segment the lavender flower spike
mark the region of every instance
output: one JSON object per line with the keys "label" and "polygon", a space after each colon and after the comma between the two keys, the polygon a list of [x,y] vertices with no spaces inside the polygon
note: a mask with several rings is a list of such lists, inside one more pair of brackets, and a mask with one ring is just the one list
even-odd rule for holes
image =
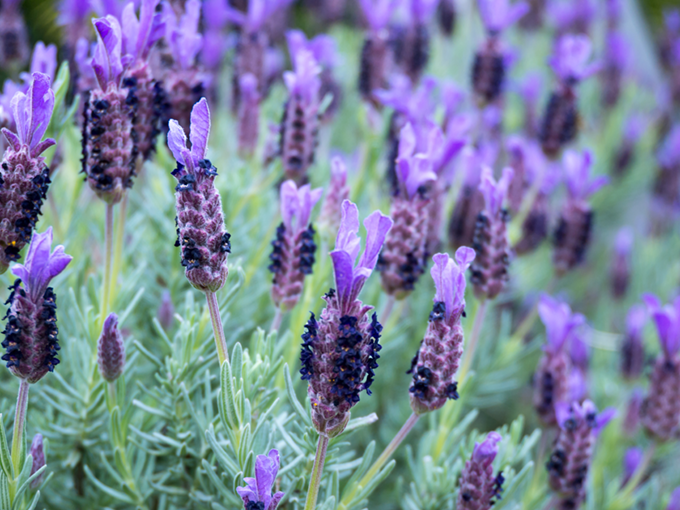
{"label": "lavender flower spike", "polygon": [[627,315],[626,322],[626,333],[621,348],[621,372],[624,378],[630,380],[638,378],[641,375],[644,368],[645,360],[644,339],[642,333],[648,318],[647,312],[644,306],[640,305],[634,305],[630,309]]}
{"label": "lavender flower spike", "polygon": [[373,91],[387,87],[388,74],[392,64],[391,59],[389,33],[387,27],[391,17],[395,0],[360,0],[359,5],[363,14],[369,24],[369,30],[366,34],[361,52],[358,87],[363,99],[372,103],[376,106],[380,105]]}
{"label": "lavender flower spike", "polygon": [[497,432],[490,432],[485,440],[481,443],[475,443],[471,458],[466,463],[460,478],[460,487],[457,500],[457,510],[491,510],[495,502],[500,499],[504,478],[500,470],[494,477],[492,464],[498,452],[498,443],[503,439]]}
{"label": "lavender flower spike", "polygon": [[8,143],[8,147],[5,151],[0,172],[0,275],[6,271],[11,261],[17,261],[23,248],[29,241],[38,219],[50,182],[49,171],[41,154],[56,142],[51,139],[42,140],[52,115],[54,104],[54,94],[50,87],[50,78],[45,74],[33,73],[32,82],[25,94],[19,91],[12,97],[11,106],[16,127],[16,134],[3,127],[2,132]]}
{"label": "lavender flower spike", "polygon": [[579,314],[573,314],[570,308],[566,303],[562,303],[549,296],[544,294],[540,299],[538,306],[538,313],[545,326],[547,342],[544,351],[533,378],[534,389],[533,404],[541,420],[548,425],[554,425],[556,421],[554,409],[555,404],[566,400],[569,390],[569,377],[572,366],[570,358],[564,347],[577,328],[585,322],[585,318]]}
{"label": "lavender flower spike", "polygon": [[260,96],[258,88],[257,80],[254,75],[248,73],[240,78],[241,101],[239,106],[238,115],[238,143],[239,153],[242,157],[246,157],[250,156],[254,153],[257,146],[259,136]]}
{"label": "lavender flower spike", "polygon": [[555,53],[549,62],[559,81],[558,89],[551,94],[542,121],[539,132],[539,140],[546,155],[556,157],[565,146],[576,138],[578,126],[578,114],[576,90],[576,85],[599,69],[599,64],[594,64],[589,62],[592,49],[590,41],[587,36],[579,35],[565,35],[558,41]]}
{"label": "lavender flower spike", "polygon": [[406,297],[413,289],[420,276],[425,271],[428,226],[432,204],[431,192],[432,182],[436,180],[437,176],[433,169],[432,149],[436,146],[435,142],[438,128],[434,128],[427,133],[428,153],[417,152],[417,137],[413,126],[409,123],[401,131],[399,143],[399,153],[396,163],[396,170],[398,187],[397,192],[392,198],[390,214],[394,221],[394,225],[386,239],[384,249],[380,255],[378,265],[384,290],[398,299]]}
{"label": "lavender flower spike", "polygon": [[499,33],[515,23],[529,11],[529,6],[527,2],[521,1],[511,4],[510,0],[478,0],[480,14],[487,32],[493,36],[497,36]]}
{"label": "lavender flower spike", "polygon": [[347,182],[347,168],[344,162],[341,158],[336,156],[331,160],[331,173],[330,180],[324,200],[320,216],[319,223],[323,230],[335,232],[338,228],[342,212],[342,203],[349,198],[350,191]]}
{"label": "lavender flower spike", "polygon": [[645,295],[644,298],[651,312],[652,317],[655,323],[662,349],[662,353],[656,358],[650,378],[650,388],[641,408],[642,423],[649,434],[661,441],[668,441],[677,436],[680,430],[680,296],[673,303],[662,306],[658,299],[652,295]]}
{"label": "lavender flower spike", "polygon": [[121,88],[122,77],[131,58],[122,58],[122,31],[117,19],[110,15],[105,18],[93,19],[98,41],[91,64],[98,86],[86,95],[83,113],[82,142],[82,172],[86,174],[88,184],[97,196],[109,204],[119,203],[126,190],[132,186],[132,179],[135,174],[135,162],[138,151],[136,143],[137,136],[133,126],[133,120],[136,109],[136,101],[128,101],[128,92]]}
{"label": "lavender flower spike", "polygon": [[7,321],[3,334],[5,338],[1,345],[7,350],[1,359],[7,362],[7,366],[14,375],[30,383],[38,382],[48,371],[52,372],[59,361],[57,357],[59,348],[56,321],[56,296],[49,284],[52,279],[62,272],[72,259],[70,255],[65,254],[63,246],[57,246],[51,253],[52,237],[52,229],[48,228],[43,234],[34,234],[24,264],[13,265],[12,272],[18,278],[11,287],[11,293],[8,302],[10,306],[5,317]]}
{"label": "lavender flower spike", "polygon": [[30,82],[30,77],[35,73],[41,73],[49,76],[51,82],[54,78],[57,65],[57,47],[53,44],[46,46],[41,40],[35,45],[31,60],[30,74],[26,75],[22,74],[22,78]]}
{"label": "lavender flower spike", "polygon": [[287,178],[294,180],[298,185],[307,182],[307,170],[314,161],[314,155],[317,143],[320,81],[319,74],[321,70],[311,52],[305,49],[301,49],[293,56],[295,71],[284,73],[284,80],[290,96],[284,107],[284,112],[281,124],[280,149],[284,171]]}
{"label": "lavender flower spike", "polygon": [[561,501],[557,508],[578,508],[587,496],[585,491],[587,475],[591,462],[596,435],[615,415],[615,410],[610,408],[598,414],[595,406],[591,401],[587,400],[581,404],[575,402],[571,404],[565,403],[558,404],[555,411],[560,429],[554,444],[552,455],[546,465],[549,475],[550,485],[557,493]]}
{"label": "lavender flower spike", "polygon": [[677,487],[671,494],[666,510],[680,510],[680,487]]}
{"label": "lavender flower spike", "polygon": [[612,294],[615,299],[621,299],[625,296],[630,280],[630,260],[634,239],[632,230],[628,227],[622,227],[617,234],[614,245],[614,251],[611,263],[610,277]]}
{"label": "lavender flower spike", "polygon": [[277,492],[272,495],[271,492],[275,484],[280,464],[279,453],[276,449],[272,449],[267,455],[258,455],[255,462],[255,478],[244,478],[246,485],[245,487],[237,487],[236,491],[242,499],[245,510],[276,510],[278,504],[285,494],[282,492]]}
{"label": "lavender flower spike", "polygon": [[[46,461],[43,442],[43,436],[38,433],[33,437],[30,448],[30,454],[32,458],[32,468],[31,466],[30,476],[34,475],[41,468],[46,465]],[[44,477],[42,473],[30,482],[30,487],[32,490],[36,490],[42,482]]]}
{"label": "lavender flower spike", "polygon": [[642,463],[644,456],[644,449],[637,447],[632,447],[627,449],[624,455],[623,464],[623,470],[622,487],[627,484],[636,472]]}
{"label": "lavender flower spike", "polygon": [[411,407],[416,414],[421,414],[441,408],[448,399],[458,399],[457,382],[454,380],[463,351],[463,331],[460,321],[465,308],[464,294],[466,285],[465,272],[475,256],[473,249],[466,247],[457,249],[455,261],[446,254],[440,253],[433,256],[434,265],[430,271],[436,287],[433,310],[430,315],[427,331],[413,360],[411,368],[408,372],[413,374],[413,381],[409,389]]}
{"label": "lavender flower spike", "polygon": [[118,327],[118,317],[115,313],[111,313],[105,320],[101,334],[98,341],[98,366],[102,378],[109,382],[114,382],[123,372],[126,358],[122,335]]}
{"label": "lavender flower spike", "polygon": [[272,243],[273,251],[270,257],[271,263],[268,269],[274,274],[272,290],[272,298],[276,306],[285,311],[292,309],[298,301],[302,293],[305,276],[312,273],[312,267],[315,261],[316,246],[314,242],[315,231],[310,221],[311,212],[321,196],[323,189],[319,188],[312,190],[309,184],[298,189],[294,182],[289,180],[282,184],[280,192],[282,222],[277,229],[276,239]]}
{"label": "lavender flower spike", "polygon": [[563,166],[568,193],[568,199],[561,212],[557,227],[554,233],[554,247],[553,260],[557,274],[563,274],[583,262],[590,240],[593,221],[593,212],[587,199],[608,182],[607,176],[601,176],[591,179],[589,175],[593,162],[592,154],[588,151],[581,153],[574,151],[566,151],[563,160]]}
{"label": "lavender flower spike", "polygon": [[327,304],[317,321],[313,313],[305,326],[306,332],[302,336],[301,369],[302,379],[309,381],[308,393],[312,404],[312,419],[317,432],[332,437],[341,433],[349,419],[349,411],[359,400],[359,393],[365,389],[369,395],[380,348],[379,339],[382,328],[374,312],[370,320],[367,314],[373,307],[365,305],[357,298],[366,280],[373,270],[386,235],[392,226],[392,220],[377,211],[371,214],[364,222],[367,233],[364,252],[355,266],[355,262],[360,250],[358,207],[347,199],[343,204],[343,212],[334,250],[331,254],[334,270],[336,289],[332,289],[323,297]]}
{"label": "lavender flower spike", "polygon": [[178,237],[175,246],[181,246],[182,265],[186,268],[185,273],[187,278],[194,287],[205,292],[215,292],[223,287],[228,275],[227,256],[231,249],[230,235],[225,229],[220,196],[214,184],[214,179],[217,174],[216,169],[206,157],[207,146],[210,129],[210,113],[206,99],[202,98],[193,108],[191,116],[191,130],[190,134],[191,150],[187,149],[185,133],[176,120],[170,120],[169,124],[168,145],[179,166],[171,173],[178,181],[176,188],[177,229]]}
{"label": "lavender flower spike", "polygon": [[5,0],[0,5],[0,67],[8,70],[14,68],[21,67],[28,61],[30,49],[29,46],[27,28],[20,9],[21,2],[18,0]]}
{"label": "lavender flower spike", "polygon": [[493,178],[490,167],[484,167],[479,188],[484,196],[485,204],[484,210],[478,215],[475,230],[473,244],[476,254],[475,261],[470,269],[472,282],[477,296],[492,299],[500,293],[508,279],[508,268],[510,260],[509,247],[507,236],[506,223],[509,216],[506,210],[501,208],[514,174],[513,168],[506,167],[501,178],[497,183]]}

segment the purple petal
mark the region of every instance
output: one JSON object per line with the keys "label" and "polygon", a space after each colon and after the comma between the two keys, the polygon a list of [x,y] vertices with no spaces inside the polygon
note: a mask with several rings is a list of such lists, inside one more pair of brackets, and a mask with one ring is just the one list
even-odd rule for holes
{"label": "purple petal", "polygon": [[57,47],[53,44],[47,46],[40,40],[35,46],[31,61],[30,74],[41,73],[46,75],[50,78],[50,82],[54,77],[57,65]]}
{"label": "purple petal", "polygon": [[163,31],[158,28],[163,23],[160,17],[156,15],[155,10],[160,0],[142,0],[141,4],[139,24],[138,35],[136,42],[135,55],[138,59],[145,60],[151,47],[156,42],[152,37]]}
{"label": "purple petal", "polygon": [[354,274],[353,265],[353,260],[348,252],[344,251],[340,251],[336,249],[330,253],[334,269],[334,275],[336,290],[339,296],[341,302],[348,302],[351,294]]}
{"label": "purple petal", "polygon": [[435,295],[433,301],[434,303],[441,302],[445,303],[447,316],[452,311],[454,306],[453,275],[453,265],[449,263],[450,257],[444,253],[438,253],[433,256],[433,266],[430,271],[432,277],[435,285]]}
{"label": "purple petal", "polygon": [[644,457],[644,449],[637,447],[632,447],[627,450],[624,456],[623,465],[624,479],[627,480],[631,478],[635,473],[640,465]]}
{"label": "purple petal", "polygon": [[271,499],[271,490],[275,482],[279,467],[279,456],[277,450],[271,450],[267,456],[263,455],[258,455],[256,459],[255,476],[257,485],[258,499],[265,503],[266,509]]}
{"label": "purple petal", "polygon": [[482,443],[476,443],[472,455],[472,459],[477,462],[483,462],[490,464],[496,456],[498,452],[498,444],[502,439],[501,435],[496,432],[490,432]]}
{"label": "purple petal", "polygon": [[641,296],[643,301],[651,311],[655,311],[657,309],[661,308],[662,304],[658,297],[650,293],[645,293]]}
{"label": "purple petal", "polygon": [[400,133],[398,149],[398,159],[406,158],[411,156],[415,153],[417,140],[414,129],[411,123],[409,122],[401,129]]}
{"label": "purple petal", "polygon": [[175,119],[169,120],[168,146],[177,162],[186,166],[183,154],[187,149],[186,144],[187,139],[184,131],[180,125]]}
{"label": "purple petal", "polygon": [[300,205],[298,195],[298,190],[295,182],[291,180],[287,180],[281,185],[280,192],[280,204],[282,220],[284,224],[289,231],[293,231],[292,222],[292,218],[298,215]]}
{"label": "purple petal", "polygon": [[353,265],[360,250],[360,238],[358,237],[359,225],[358,209],[356,205],[348,200],[344,200],[342,206],[342,216],[336,239],[335,250],[347,252]]}
{"label": "purple petal", "polygon": [[191,151],[192,157],[197,161],[205,159],[211,123],[210,120],[210,113],[206,98],[201,98],[201,100],[194,105],[191,115],[191,125],[190,138],[192,146]]}
{"label": "purple petal", "polygon": [[304,229],[309,223],[312,210],[323,194],[323,188],[317,188],[312,190],[310,185],[306,185],[301,189],[300,196],[300,207],[299,216],[297,220],[297,224],[298,229]]}
{"label": "purple petal", "polygon": [[267,510],[276,510],[277,507],[279,503],[285,494],[282,492],[278,492],[273,495],[269,506]]}
{"label": "purple petal", "polygon": [[36,145],[31,152],[31,157],[36,157],[42,154],[46,150],[50,147],[56,144],[55,139],[48,138],[41,142]]}
{"label": "purple petal", "polygon": [[597,434],[617,415],[617,411],[615,408],[611,407],[605,409],[597,415],[595,425],[592,430]]}
{"label": "purple petal", "polygon": [[569,403],[565,402],[557,402],[554,406],[556,418],[558,424],[560,428],[564,428],[565,422],[571,417],[572,411],[572,407]]}
{"label": "purple petal", "polygon": [[33,150],[41,140],[49,124],[53,111],[55,98],[54,93],[50,87],[50,77],[41,73],[34,73],[32,76],[32,83],[28,92],[28,106],[30,109],[30,126],[28,132],[29,140],[25,140]]}
{"label": "purple petal", "polygon": [[136,16],[134,3],[130,2],[125,7],[121,15],[121,25],[123,40],[122,52],[132,55],[135,59],[137,55],[136,44],[139,38],[140,28],[140,23]]}
{"label": "purple petal", "polygon": [[667,510],[680,510],[680,487],[677,487],[671,494],[668,505],[666,509]]}
{"label": "purple petal", "polygon": [[257,486],[255,478],[244,478],[244,482],[246,483],[246,487],[237,487],[236,490],[239,495],[242,499],[245,505],[249,502],[258,502]]}
{"label": "purple petal", "polygon": [[6,128],[2,128],[2,132],[5,137],[7,141],[17,153],[20,150],[22,143],[18,136],[13,133]]}
{"label": "purple petal", "polygon": [[122,33],[120,25],[117,19],[114,16],[108,15],[104,18],[93,19],[93,24],[97,33],[98,43],[96,47],[92,63],[93,68],[97,77],[100,87],[104,90],[106,89],[108,82],[117,82],[122,74],[123,70],[123,65],[121,60],[122,44]]}
{"label": "purple petal", "polygon": [[393,224],[392,219],[388,216],[383,215],[380,211],[375,211],[365,219],[363,223],[367,233],[366,238],[365,249],[359,262],[358,267],[367,269],[370,273],[374,268],[386,237]]}

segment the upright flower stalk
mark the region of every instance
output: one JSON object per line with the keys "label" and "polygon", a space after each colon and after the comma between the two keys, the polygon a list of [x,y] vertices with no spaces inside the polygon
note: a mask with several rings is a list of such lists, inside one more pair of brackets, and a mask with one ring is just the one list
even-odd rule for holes
{"label": "upright flower stalk", "polygon": [[631,270],[630,265],[631,254],[634,238],[632,230],[627,227],[623,227],[617,234],[615,240],[610,272],[611,292],[613,297],[620,300],[625,297],[630,283],[630,274]]}
{"label": "upright flower stalk", "polygon": [[306,331],[302,336],[301,369],[302,379],[309,381],[308,392],[312,407],[312,422],[319,435],[316,457],[310,483],[305,510],[311,510],[315,508],[329,439],[342,433],[348,423],[351,408],[359,401],[359,393],[364,390],[370,395],[370,387],[374,379],[380,347],[379,340],[382,329],[375,312],[369,319],[370,306],[363,304],[357,297],[374,268],[386,235],[392,226],[392,220],[377,211],[368,216],[364,222],[367,234],[364,252],[355,266],[355,262],[361,248],[359,235],[359,214],[357,206],[346,200],[343,204],[343,212],[334,250],[330,253],[333,264],[336,287],[323,296],[326,304],[318,319],[312,314],[305,327]]}
{"label": "upright flower stalk", "polygon": [[644,297],[656,326],[662,350],[654,363],[650,378],[650,385],[648,393],[642,404],[641,413],[641,421],[643,426],[652,437],[659,441],[668,441],[676,437],[680,431],[680,298],[676,298],[674,302],[663,306],[659,300],[654,295],[645,295]]}
{"label": "upright flower stalk", "polygon": [[597,409],[591,401],[587,400],[580,404],[578,402],[557,404],[555,411],[559,430],[553,447],[553,451],[546,465],[548,471],[550,487],[556,492],[559,499],[558,509],[578,509],[585,500],[586,496],[586,481],[592,458],[596,437],[600,430],[613,418],[616,413],[615,409],[609,408],[598,414]]}
{"label": "upright flower stalk", "polygon": [[336,232],[339,226],[342,213],[342,203],[349,198],[350,190],[347,181],[347,169],[345,163],[341,158],[336,156],[331,160],[331,172],[330,181],[327,188],[318,222],[321,228],[327,232]]}
{"label": "upright flower stalk", "polygon": [[270,259],[269,270],[273,273],[272,298],[276,307],[282,312],[292,309],[297,303],[302,293],[305,276],[311,274],[315,259],[316,245],[314,241],[315,231],[310,221],[311,212],[321,196],[323,190],[319,188],[312,190],[310,185],[305,185],[298,188],[293,181],[287,181],[282,184],[280,192],[281,215],[283,220],[277,229],[276,238],[272,243],[273,249]]}
{"label": "upright flower stalk", "polygon": [[518,2],[512,5],[509,0],[478,0],[480,14],[487,33],[487,37],[481,48],[475,54],[472,71],[472,86],[477,102],[481,105],[492,103],[499,99],[504,90],[506,75],[506,64],[507,56],[500,39],[501,33],[525,15],[529,10],[529,5],[525,2]]}
{"label": "upright flower stalk", "polygon": [[579,115],[577,103],[576,86],[599,69],[599,64],[594,64],[589,62],[592,50],[591,43],[588,37],[584,35],[566,35],[558,40],[555,52],[549,62],[558,80],[558,85],[556,90],[552,92],[544,112],[539,131],[539,140],[546,155],[552,158],[557,157],[565,146],[575,140],[578,132]]}
{"label": "upright flower stalk", "polygon": [[44,74],[34,73],[31,78],[31,84],[26,92],[17,91],[10,102],[16,128],[16,133],[3,127],[2,132],[8,144],[3,156],[0,172],[0,274],[4,273],[11,263],[19,260],[23,248],[30,240],[41,212],[41,208],[46,196],[50,182],[49,171],[41,154],[56,142],[50,138],[42,140],[51,118],[54,106],[54,93],[50,88],[50,77]]}
{"label": "upright flower stalk", "polygon": [[547,295],[542,295],[538,307],[538,312],[546,330],[546,344],[543,349],[544,353],[538,365],[533,378],[534,393],[533,398],[534,407],[543,423],[549,426],[556,424],[555,405],[560,402],[568,401],[569,387],[569,376],[572,370],[572,363],[565,347],[577,328],[584,324],[585,318],[580,314],[574,314],[566,303],[562,303]]}
{"label": "upright flower stalk", "polygon": [[588,151],[581,153],[574,151],[566,151],[563,160],[563,170],[568,193],[568,198],[562,209],[553,237],[554,247],[553,258],[556,274],[562,275],[584,262],[587,249],[590,243],[594,214],[587,199],[609,181],[605,175],[590,179],[590,172],[593,162],[592,154]]}
{"label": "upright flower stalk", "polygon": [[4,68],[17,68],[22,66],[29,60],[30,50],[27,29],[23,16],[19,8],[21,4],[21,0],[4,0],[0,6],[0,67]]}
{"label": "upright flower stalk", "polygon": [[393,62],[389,44],[390,40],[388,26],[390,21],[395,0],[360,0],[359,5],[368,25],[361,52],[358,85],[359,91],[363,99],[376,107],[380,105],[378,98],[373,94],[376,90],[385,88],[388,84],[388,76]]}
{"label": "upright flower stalk", "polygon": [[59,349],[56,310],[56,295],[49,285],[51,280],[63,271],[73,258],[65,253],[63,246],[58,246],[51,252],[52,229],[48,228],[46,232],[33,236],[24,264],[15,264],[12,268],[12,272],[17,278],[10,289],[9,308],[4,318],[6,322],[2,346],[5,350],[2,359],[13,374],[21,380],[18,394],[11,454],[15,473],[18,478],[22,468],[22,456],[23,438],[28,401],[29,385],[37,382],[54,369],[59,362],[57,357]]}
{"label": "upright flower stalk", "polygon": [[621,347],[621,373],[624,378],[628,380],[635,380],[642,374],[645,362],[645,354],[643,333],[643,329],[647,320],[648,316],[644,306],[640,305],[635,305],[629,309],[626,319],[626,332]]}
{"label": "upright flower stalk", "polygon": [[178,166],[172,173],[178,182],[176,187],[177,231],[178,237],[174,246],[181,247],[181,258],[186,277],[193,286],[206,294],[213,327],[220,365],[228,358],[226,340],[219,310],[219,306],[215,293],[224,286],[228,274],[227,257],[231,250],[230,235],[226,230],[223,217],[221,199],[214,183],[217,173],[216,169],[206,157],[207,147],[210,130],[210,113],[206,99],[202,98],[192,109],[190,135],[191,149],[187,149],[187,139],[184,131],[175,119],[169,121],[168,144]]}
{"label": "upright flower stalk", "polygon": [[[411,124],[407,124],[401,131],[396,169],[398,188],[392,199],[390,214],[395,222],[387,237],[378,261],[378,269],[381,273],[381,282],[386,294],[402,300],[414,289],[415,284],[425,269],[428,226],[431,204],[429,188],[437,177],[433,170],[431,154],[417,151],[416,132]],[[435,129],[428,135],[434,135]]]}
{"label": "upright flower stalk", "polygon": [[428,63],[430,52],[430,39],[429,26],[438,4],[440,0],[410,0],[404,3],[407,9],[407,21],[403,26],[392,27],[396,32],[393,36],[394,41],[399,41],[394,45],[398,48],[395,52],[395,62],[400,68],[404,74],[408,76],[413,83],[418,83]]}
{"label": "upright flower stalk", "polygon": [[495,474],[492,464],[498,452],[498,444],[502,439],[501,435],[496,432],[490,432],[485,440],[481,443],[475,443],[471,458],[467,461],[459,479],[460,486],[457,499],[457,510],[491,510],[496,501],[501,499],[502,487],[504,480],[502,470]]}

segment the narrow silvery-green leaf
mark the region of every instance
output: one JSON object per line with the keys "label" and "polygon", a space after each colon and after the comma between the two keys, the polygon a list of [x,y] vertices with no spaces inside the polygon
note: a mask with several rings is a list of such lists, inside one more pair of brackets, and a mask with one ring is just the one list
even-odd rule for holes
{"label": "narrow silvery-green leaf", "polygon": [[236,430],[239,426],[236,409],[234,388],[230,365],[228,361],[226,361],[222,364],[221,371],[221,382],[220,386],[221,390],[222,407],[220,409],[220,414],[225,426]]}
{"label": "narrow silvery-green leaf", "polygon": [[98,480],[92,473],[89,467],[86,464],[84,467],[84,471],[87,477],[98,489],[107,494],[113,498],[128,504],[133,505],[134,501],[130,497],[124,493],[111,488],[107,486]]}
{"label": "narrow silvery-green leaf", "polygon": [[230,362],[232,369],[234,378],[237,382],[241,380],[242,375],[243,361],[243,352],[241,344],[238,342],[233,346]]}
{"label": "narrow silvery-green leaf", "polygon": [[[44,465],[33,474],[26,478],[25,482],[18,484],[20,485],[14,497],[14,502],[12,508],[14,510],[20,510],[21,506],[21,502],[24,494],[28,489],[31,482],[40,476],[46,469],[46,465]],[[32,461],[30,462],[31,466],[32,466]],[[30,458],[30,454],[27,458]],[[30,474],[30,467],[29,472]]]}
{"label": "narrow silvery-green leaf", "polygon": [[295,393],[288,366],[286,363],[284,366],[284,377],[289,400],[299,418],[303,420],[306,425],[310,427],[312,426],[312,422],[309,413],[305,411],[303,407],[300,403],[295,394]]}
{"label": "narrow silvery-green leaf", "polygon": [[8,479],[14,479],[14,470],[8,443],[7,440],[4,427],[4,423],[2,414],[0,414],[0,461],[2,468],[3,472]]}
{"label": "narrow silvery-green leaf", "polygon": [[231,458],[223,448],[217,441],[215,434],[213,425],[211,424],[206,432],[206,438],[221,467],[227,471],[233,477],[239,470],[239,468],[235,461]]}
{"label": "narrow silvery-green leaf", "polygon": [[359,501],[367,498],[384,479],[387,478],[396,465],[396,460],[391,460],[388,464],[384,466],[366,486],[361,488],[354,497],[353,501]]}
{"label": "narrow silvery-green leaf", "polygon": [[11,501],[9,489],[9,481],[7,477],[4,473],[0,473],[0,510],[11,510]]}

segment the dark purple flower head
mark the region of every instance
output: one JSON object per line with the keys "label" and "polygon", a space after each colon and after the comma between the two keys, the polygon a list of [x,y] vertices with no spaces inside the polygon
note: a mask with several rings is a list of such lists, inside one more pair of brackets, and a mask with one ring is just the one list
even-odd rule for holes
{"label": "dark purple flower head", "polygon": [[130,58],[122,59],[122,45],[123,37],[120,24],[117,18],[111,15],[107,15],[106,17],[102,18],[93,19],[93,23],[97,36],[98,41],[96,46],[91,64],[98,83],[102,91],[106,91],[110,83],[119,86],[125,69],[130,62]]}
{"label": "dark purple flower head", "polygon": [[342,205],[342,217],[335,244],[335,248],[330,254],[333,262],[336,290],[339,296],[340,306],[343,310],[356,300],[365,282],[372,272],[376,264],[386,236],[393,224],[392,219],[376,210],[366,218],[363,223],[366,230],[366,239],[364,251],[357,265],[355,265],[357,257],[361,248],[361,239],[358,234],[359,230],[359,212],[357,206],[349,200],[345,200]]}
{"label": "dark purple flower head", "polygon": [[627,37],[622,33],[618,31],[613,31],[608,33],[606,38],[605,53],[606,65],[611,66],[622,71],[625,70],[630,60],[631,50]]}
{"label": "dark purple flower head", "polygon": [[657,154],[657,160],[660,165],[665,168],[672,168],[679,164],[680,164],[680,124],[676,124],[666,137]]}
{"label": "dark purple flower head", "polygon": [[396,0],[359,0],[359,4],[365,18],[371,30],[375,32],[378,32],[384,29],[389,23],[395,6]]}
{"label": "dark purple flower head", "polygon": [[115,313],[111,313],[104,322],[101,334],[98,341],[98,365],[101,376],[108,382],[114,382],[123,372],[126,358],[122,335],[118,326],[118,317]]}
{"label": "dark purple flower head", "polygon": [[622,131],[622,135],[625,142],[632,144],[636,143],[644,133],[648,126],[648,122],[641,114],[632,114],[627,118]]}
{"label": "dark purple flower head", "polygon": [[73,258],[64,252],[64,247],[60,245],[50,252],[53,239],[52,227],[50,227],[43,233],[34,235],[29,247],[24,264],[15,264],[12,268],[12,273],[20,279],[26,292],[31,299],[36,300],[43,296],[52,279],[62,272]]}
{"label": "dark purple flower head", "polygon": [[590,355],[590,349],[582,333],[571,335],[571,341],[569,347],[569,353],[572,363],[577,367],[584,371],[587,369]]}
{"label": "dark purple flower head", "polygon": [[511,4],[511,0],[478,0],[479,9],[485,27],[490,34],[496,35],[516,22],[526,14],[530,9],[528,2],[521,1]]}
{"label": "dark purple flower head", "polygon": [[584,35],[565,35],[559,39],[555,48],[555,52],[549,60],[549,64],[562,83],[569,85],[575,83],[580,82],[598,71],[600,67],[599,63],[594,63],[590,62],[592,47],[590,39]]}
{"label": "dark purple flower head", "polygon": [[644,456],[644,450],[639,447],[631,447],[626,450],[623,460],[623,486],[632,478],[642,463]]}
{"label": "dark purple flower head", "polygon": [[270,17],[280,9],[285,7],[290,4],[293,0],[252,0],[248,2],[248,12],[244,14],[243,12],[230,6],[225,6],[226,14],[229,21],[241,27],[246,33],[254,33],[261,29],[268,18]]}
{"label": "dark purple flower head", "polygon": [[290,55],[294,56],[298,54],[300,50],[306,50],[311,52],[316,62],[325,68],[331,68],[335,66],[337,62],[337,45],[335,39],[331,36],[324,34],[319,35],[311,39],[307,39],[307,36],[301,30],[291,30],[286,33],[287,41]]}
{"label": "dark purple flower head", "polygon": [[433,256],[433,260],[434,264],[430,271],[432,277],[434,281],[436,291],[433,301],[435,304],[441,302],[445,303],[445,316],[447,321],[462,314],[465,308],[465,294],[466,282],[465,273],[475,257],[475,253],[473,249],[468,247],[461,247],[456,251],[455,260],[446,254],[440,253]]}
{"label": "dark purple flower head", "polygon": [[[397,179],[405,190],[409,198],[414,197],[423,186],[432,181],[436,180],[437,175],[433,170],[433,162],[430,155],[422,152],[416,153],[417,149],[417,143],[416,134],[410,122],[400,132],[399,151],[397,161]],[[431,149],[435,144],[428,143]],[[431,133],[435,135],[437,131],[433,130]]]}
{"label": "dark purple flower head", "polygon": [[668,505],[666,509],[667,510],[680,510],[680,487],[677,487],[671,494]]}
{"label": "dark purple flower head", "polygon": [[608,408],[599,413],[594,403],[590,400],[586,400],[582,403],[574,402],[570,403],[562,402],[555,403],[555,411],[558,424],[562,430],[568,430],[574,426],[574,422],[586,424],[594,433],[598,433],[616,416],[617,412],[615,408]]}
{"label": "dark purple flower head", "polygon": [[[255,463],[255,478],[244,478],[246,485],[245,487],[237,487],[237,492],[242,499],[245,510],[276,510],[278,504],[284,495],[284,492],[276,492],[273,496],[271,493],[274,486],[280,465],[279,453],[276,449],[272,449],[267,455],[257,455]],[[261,502],[261,506],[256,504]]]}
{"label": "dark purple flower head", "polygon": [[631,307],[628,312],[626,319],[626,330],[628,334],[633,337],[640,338],[643,330],[648,318],[648,312],[644,306],[639,304]]}
{"label": "dark purple flower head", "polygon": [[124,55],[131,57],[132,62],[143,62],[147,60],[150,51],[154,44],[164,36],[165,27],[162,13],[155,10],[161,0],[141,0],[141,8],[139,20],[135,13],[135,2],[128,3],[124,9],[121,16],[122,36],[122,50]]}
{"label": "dark purple flower head", "polygon": [[475,462],[487,464],[491,464],[495,458],[498,452],[498,443],[502,440],[502,436],[496,432],[490,432],[485,440],[481,443],[475,443],[472,455],[472,460]]}
{"label": "dark purple flower head", "polygon": [[482,193],[485,200],[485,209],[491,217],[497,216],[501,209],[507,194],[508,188],[513,177],[514,173],[513,169],[509,167],[503,169],[502,177],[497,182],[493,177],[493,173],[490,167],[485,166],[482,170],[481,179],[479,189]]}
{"label": "dark purple flower head", "polygon": [[[178,23],[174,12],[165,16],[165,24],[166,40],[170,47],[172,55],[181,68],[186,70],[192,68],[196,62],[196,57],[203,47],[203,36],[199,31],[199,24],[201,16],[201,2],[198,0],[188,0],[185,5],[185,10]],[[172,7],[164,3],[167,8],[172,12]]]}
{"label": "dark purple flower head", "polygon": [[[30,476],[34,475],[41,468],[46,465],[46,461],[43,442],[43,436],[38,433],[33,437],[30,448],[30,454],[32,458],[32,464]],[[37,489],[41,484],[44,477],[42,472],[38,477],[32,480],[30,486],[33,490]]]}
{"label": "dark purple flower head", "polygon": [[55,140],[49,139],[41,141],[50,121],[54,106],[54,93],[51,89],[49,76],[35,72],[32,76],[32,82],[26,93],[17,92],[11,100],[11,107],[16,127],[16,134],[3,127],[2,131],[5,137],[14,150],[18,152],[22,146],[27,146],[31,157],[36,158],[49,147],[55,144]]}
{"label": "dark purple flower head", "polygon": [[598,176],[591,179],[590,173],[593,163],[593,157],[591,152],[586,150],[581,153],[574,150],[569,150],[565,152],[563,159],[563,166],[564,176],[570,198],[576,201],[585,200],[609,182],[608,176]]}
{"label": "dark purple flower head", "polygon": [[643,299],[649,308],[651,316],[655,323],[662,348],[667,359],[671,360],[680,349],[680,297],[676,298],[673,303],[662,306],[660,300],[655,296],[651,294],[644,294]]}
{"label": "dark purple flower head", "polygon": [[538,306],[538,313],[546,329],[547,344],[545,350],[552,353],[556,353],[560,351],[571,336],[578,327],[585,323],[585,318],[580,314],[574,314],[566,303],[560,302],[546,294],[542,294]]}
{"label": "dark purple flower head", "polygon": [[302,186],[299,189],[292,180],[287,180],[281,186],[281,213],[283,221],[285,227],[292,232],[296,232],[307,227],[309,223],[311,212],[323,193],[323,188],[317,188],[313,190],[309,184]]}

